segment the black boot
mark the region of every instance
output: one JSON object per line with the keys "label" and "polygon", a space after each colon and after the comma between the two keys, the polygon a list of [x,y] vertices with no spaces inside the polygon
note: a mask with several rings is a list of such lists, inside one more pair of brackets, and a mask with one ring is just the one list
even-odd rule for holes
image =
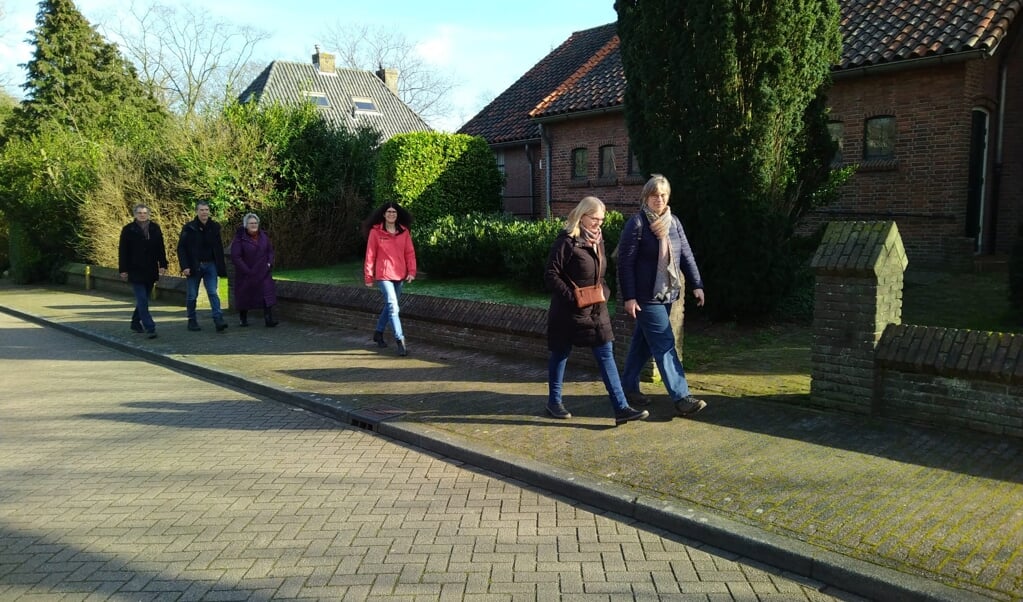
{"label": "black boot", "polygon": [[383,332],[381,331],[375,331],[373,335],[373,340],[377,345],[378,347],[383,348],[387,346],[386,342],[384,341]]}
{"label": "black boot", "polygon": [[241,327],[245,327],[249,326],[248,319],[247,321],[248,315],[248,310],[239,310],[239,314],[240,324]]}
{"label": "black boot", "polygon": [[274,327],[278,325],[278,320],[277,322],[274,318],[272,305],[264,308],[264,319],[266,327]]}
{"label": "black boot", "polygon": [[398,349],[399,355],[403,357],[408,355],[407,349],[403,340],[396,340],[396,344]]}

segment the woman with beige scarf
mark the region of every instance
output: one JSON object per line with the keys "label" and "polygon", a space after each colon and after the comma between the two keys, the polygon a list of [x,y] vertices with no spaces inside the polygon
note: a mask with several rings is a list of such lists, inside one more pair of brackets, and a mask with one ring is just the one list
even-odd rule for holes
{"label": "woman with beige scarf", "polygon": [[637,321],[623,372],[622,384],[631,405],[644,406],[651,402],[640,392],[640,374],[645,365],[653,358],[678,416],[691,416],[706,407],[706,402],[691,396],[682,364],[676,349],[674,335],[669,318],[672,304],[682,296],[687,282],[699,307],[704,304],[703,284],[691,249],[681,223],[669,209],[670,184],[664,176],[655,173],[644,186],[641,195],[641,211],[625,223],[618,249],[618,272],[625,312]]}

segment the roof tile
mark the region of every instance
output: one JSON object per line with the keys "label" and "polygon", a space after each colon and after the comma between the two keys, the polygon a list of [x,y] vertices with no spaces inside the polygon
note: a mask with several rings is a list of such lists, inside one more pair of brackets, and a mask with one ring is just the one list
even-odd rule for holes
{"label": "roof tile", "polygon": [[[840,0],[843,53],[833,72],[866,67],[906,60],[966,52],[994,52],[1023,7],[1023,0]],[[625,78],[620,58],[616,22],[586,30],[576,32],[460,128],[459,132],[482,136],[492,144],[538,139],[539,133],[535,119],[620,106],[624,103]]]}
{"label": "roof tile", "polygon": [[[322,73],[314,64],[282,61],[273,61],[258,75],[238,97],[245,102],[251,95],[255,95],[260,103],[292,103],[298,100],[297,92],[317,92],[326,95],[330,106],[320,107],[328,121],[352,129],[368,124],[381,132],[385,140],[398,133],[430,130],[429,125],[397,96],[373,72],[346,68],[337,68],[335,74]],[[371,98],[378,112],[355,112],[352,100],[353,96]]]}

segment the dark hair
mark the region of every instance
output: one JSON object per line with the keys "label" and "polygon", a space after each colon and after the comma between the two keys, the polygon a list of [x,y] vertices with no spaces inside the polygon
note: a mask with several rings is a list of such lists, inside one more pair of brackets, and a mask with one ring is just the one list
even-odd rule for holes
{"label": "dark hair", "polygon": [[372,227],[379,224],[383,224],[385,220],[384,216],[386,211],[393,208],[397,211],[397,223],[399,233],[404,229],[409,229],[412,223],[413,219],[409,212],[395,202],[386,202],[373,211],[367,219],[362,224],[362,232],[365,237],[368,237],[369,232]]}
{"label": "dark hair", "polygon": [[195,209],[197,212],[200,207],[205,206],[210,209],[210,202],[206,200],[200,200],[195,203]]}

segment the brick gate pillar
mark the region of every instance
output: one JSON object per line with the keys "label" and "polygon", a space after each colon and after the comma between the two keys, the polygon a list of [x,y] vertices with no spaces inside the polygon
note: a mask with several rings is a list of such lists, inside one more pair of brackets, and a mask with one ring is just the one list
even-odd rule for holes
{"label": "brick gate pillar", "polygon": [[904,272],[908,263],[902,241],[895,222],[850,222],[830,222],[811,263],[816,276],[814,306],[811,380],[811,398],[815,405],[864,414],[872,413],[875,349],[886,325],[900,323]]}

